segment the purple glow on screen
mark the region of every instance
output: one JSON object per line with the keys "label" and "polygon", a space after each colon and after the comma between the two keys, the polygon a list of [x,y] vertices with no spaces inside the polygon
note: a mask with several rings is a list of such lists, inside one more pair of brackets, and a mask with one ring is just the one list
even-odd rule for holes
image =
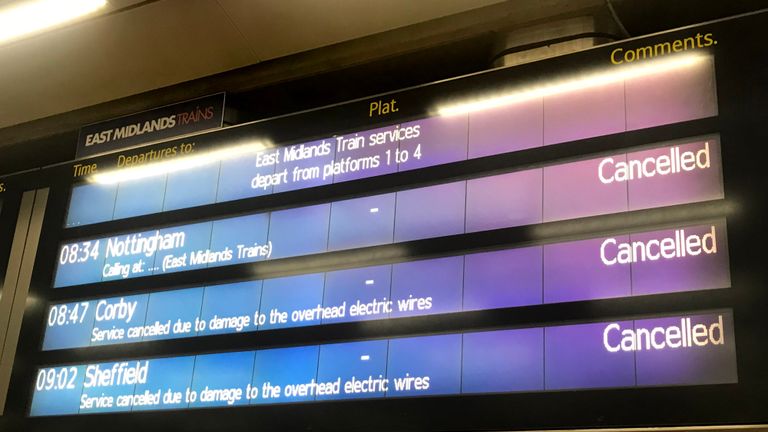
{"label": "purple glow on screen", "polygon": [[[723,197],[719,146],[714,138],[706,141],[684,144],[667,144],[659,148],[612,155],[537,168],[315,205],[215,220],[215,233],[195,228],[195,224],[164,228],[162,234],[183,235],[185,245],[177,245],[157,257],[154,267],[165,266],[163,259],[172,255],[179,259],[172,264],[172,272],[192,269],[192,259],[184,259],[182,252],[196,256],[194,267],[209,267],[319,253],[513,227],[655,207],[712,200]],[[82,260],[71,260],[64,249],[81,250],[90,247],[87,240],[61,245],[59,264],[54,284],[58,287],[155,274],[160,270],[128,266],[105,277],[97,260],[105,254],[91,254]],[[138,262],[143,252],[122,248],[119,257],[123,264]],[[261,222],[251,228],[242,222],[249,217],[269,222],[266,228]],[[131,237],[132,232],[98,240],[101,246],[116,239]],[[269,231],[265,245],[262,232]]]}
{"label": "purple glow on screen", "polygon": [[533,391],[544,391],[544,328],[523,329],[473,333],[464,333],[462,366],[463,372],[462,393]]}
{"label": "purple glow on screen", "polygon": [[[698,202],[723,198],[723,188],[719,142],[715,138],[704,141],[681,145],[672,148],[664,147],[630,153],[626,156],[629,160],[643,163],[648,162],[648,166],[655,169],[654,176],[628,182],[629,210],[666,206],[690,202],[693,196]],[[670,167],[659,165],[665,160],[670,160]],[[662,171],[674,171],[663,175]]]}
{"label": "purple glow on screen", "polygon": [[390,317],[410,316],[440,313],[459,312],[462,307],[462,289],[464,260],[462,256],[394,264],[392,274],[392,287],[391,298],[398,300]]}
{"label": "purple glow on screen", "polygon": [[[256,299],[231,309],[232,298],[225,298],[229,284],[206,287],[206,302],[216,307],[200,308],[200,301],[184,303],[190,288],[142,294],[155,304],[154,296],[163,296],[167,299],[154,315],[144,316],[141,295],[128,301],[118,296],[106,300],[111,303],[131,302],[138,313],[130,325],[121,320],[95,321],[84,316],[82,325],[47,324],[45,350],[136,342],[131,337],[93,340],[91,329],[149,325],[182,317],[190,322],[212,316],[254,319],[259,315],[271,318],[258,327],[254,324],[238,330],[246,332],[278,327],[319,325],[335,322],[346,322],[516,307],[522,306],[726,288],[730,287],[730,281],[725,220],[719,220],[707,224],[532,246],[366,267],[292,276],[265,280],[263,290],[246,298]],[[52,306],[50,313],[69,316],[53,308],[62,308],[70,311],[83,306],[76,302]],[[98,298],[87,302],[89,311],[95,309]],[[196,333],[180,333],[171,337],[194,337]],[[332,308],[323,316],[317,308]],[[241,217],[246,227],[252,216]],[[282,320],[276,321],[278,312],[284,315]],[[223,332],[230,333],[236,331],[228,328]]]}
{"label": "purple glow on screen", "polygon": [[396,197],[395,193],[387,194],[336,202],[332,203],[331,207],[329,241],[329,250],[337,250],[391,243],[393,239]]}
{"label": "purple glow on screen", "polygon": [[332,139],[325,139],[311,142],[292,145],[283,149],[283,165],[276,167],[276,172],[286,171],[285,179],[290,179],[274,186],[274,193],[323,185],[332,183],[334,176],[323,176],[323,166],[334,161],[336,147]]}
{"label": "purple glow on screen", "polygon": [[542,303],[542,246],[530,247],[466,255],[465,260],[464,293],[464,310],[474,310],[521,306]]}
{"label": "purple glow on screen", "polygon": [[662,74],[653,74],[643,77],[636,77],[626,81],[625,90],[626,95],[627,125],[627,130],[635,130],[665,124],[714,116],[718,114],[715,86],[714,61],[710,58],[699,67],[691,67],[668,71]]}
{"label": "purple glow on screen", "polygon": [[542,195],[541,191],[542,177],[541,170],[528,170],[506,174],[469,180],[467,187],[466,232],[472,232],[539,223],[542,219]]}
{"label": "purple glow on screen", "polygon": [[626,131],[624,105],[624,82],[616,82],[599,86],[580,89],[545,97],[543,105],[544,129],[544,145],[615,133]]}
{"label": "purple glow on screen", "polygon": [[430,377],[429,385],[418,389],[413,386],[409,388],[398,388],[393,384],[387,394],[387,397],[442,394],[457,394],[461,392],[461,356],[462,334],[449,334],[445,335],[394,339],[390,339],[387,373],[388,378],[394,382],[397,378],[412,377],[417,378]]}
{"label": "purple glow on screen", "polygon": [[355,316],[350,315],[352,304],[372,304],[376,302],[385,302],[390,299],[392,271],[392,265],[377,266],[335,271],[326,273],[323,303],[325,307],[337,307],[347,302],[350,312],[347,316],[324,319],[322,323],[358,321],[377,319],[388,316],[385,311],[380,314],[372,313],[359,314]]}
{"label": "purple glow on screen", "polygon": [[[215,406],[292,402],[339,399],[545,391],[736,383],[737,377],[733,318],[730,309],[642,319],[610,321],[542,327],[431,335],[197,355],[100,364],[42,368],[39,373],[30,410],[31,416],[103,412],[102,407],[80,403],[93,394],[108,397],[170,391],[183,395],[193,391],[200,397],[206,390],[211,394],[221,389],[243,389],[238,395],[230,391],[228,401],[213,401]],[[86,383],[76,377],[95,367],[105,370],[130,368],[140,375],[141,385],[114,383],[107,380]],[[183,409],[207,405],[211,398],[188,401],[181,397],[163,399],[158,396],[139,406],[121,406],[121,411],[145,409]],[[61,381],[70,385],[55,385],[59,376],[74,379]]]}
{"label": "purple glow on screen", "polygon": [[270,219],[269,234],[270,241],[275,243],[275,251],[270,258],[311,254],[325,251],[328,243],[328,237],[330,210],[330,204],[321,204],[313,206],[302,207],[273,212]]}
{"label": "purple glow on screen", "polygon": [[725,223],[721,222],[673,230],[668,230],[646,233],[630,234],[632,242],[642,242],[646,245],[666,239],[677,240],[677,252],[673,257],[666,259],[662,258],[632,263],[632,282],[634,295],[653,294],[657,293],[721,288],[730,286],[729,257]]}
{"label": "purple glow on screen", "polygon": [[[341,171],[333,175],[333,182],[335,183],[386,174],[396,172],[398,167],[396,163],[387,163],[386,157],[382,157],[382,153],[386,154],[386,150],[390,150],[390,154],[399,147],[397,141],[392,142],[388,141],[382,144],[370,145],[373,142],[371,137],[380,134],[385,134],[394,129],[391,127],[386,127],[350,134],[340,135],[333,138],[337,149],[335,163],[343,165],[346,163],[350,164],[354,160],[376,159],[378,162],[378,166],[363,170],[351,170]],[[344,140],[350,140],[352,139],[363,140],[360,148],[355,148],[353,151],[347,148],[353,144],[346,145]],[[342,144],[338,145],[341,140]]]}
{"label": "purple glow on screen", "polygon": [[[709,60],[682,68],[595,86],[591,85],[541,97],[513,102],[503,106],[475,111],[459,115],[430,117],[408,122],[330,136],[308,142],[276,146],[257,155],[222,161],[219,165],[191,170],[180,177],[200,184],[198,189],[206,192],[191,195],[174,186],[174,175],[158,176],[149,181],[153,187],[148,188],[144,180],[122,182],[114,195],[115,185],[84,184],[74,187],[66,224],[68,227],[155,213],[174,208],[183,208],[341,182],[516,151],[581,139],[713,116],[717,114],[713,62]],[[214,176],[218,172],[218,179],[203,180],[205,176]]]}
{"label": "purple glow on screen", "polygon": [[[627,185],[622,183],[603,184],[598,176],[599,167],[604,158],[599,158],[559,165],[550,166],[543,168],[543,218],[545,222],[568,219],[587,216],[620,212],[627,210]],[[613,157],[618,161],[625,160],[624,154]]]}
{"label": "purple glow on screen", "polygon": [[395,216],[395,242],[457,234],[464,232],[464,220],[466,189],[466,182],[456,182],[440,185],[397,192],[397,208]]}
{"label": "purple glow on screen", "polygon": [[476,158],[543,146],[543,131],[542,98],[532,100],[472,114],[469,119],[469,158]]}
{"label": "purple glow on screen", "polygon": [[[582,300],[621,297],[627,297],[631,295],[630,266],[606,266],[602,261],[599,251],[604,239],[593,239],[573,242],[544,245],[544,303],[553,303]],[[616,237],[625,242],[629,240],[629,236],[625,235]]]}
{"label": "purple glow on screen", "polygon": [[[408,123],[404,123],[401,127],[420,125],[420,135],[418,139],[400,140],[400,152],[408,155],[407,162],[401,162],[399,171],[402,171],[443,164],[467,159],[467,116],[458,116],[454,117],[435,117]],[[417,158],[417,149],[420,154]]]}
{"label": "purple glow on screen", "polygon": [[[593,323],[568,326],[550,327],[545,329],[545,376],[547,389],[575,389],[609,387],[629,387],[635,385],[634,366],[634,356],[632,352],[613,353],[606,350],[603,344],[604,323]],[[619,322],[624,327],[632,327],[632,321]]]}
{"label": "purple glow on screen", "polygon": [[[737,382],[735,345],[734,341],[733,318],[730,313],[696,315],[685,318],[658,318],[635,321],[635,329],[647,329],[654,340],[647,342],[640,340],[643,350],[636,352],[637,384],[642,386],[669,385],[721,384]],[[680,344],[678,348],[670,348],[669,343]],[[654,350],[653,344],[666,347]]]}

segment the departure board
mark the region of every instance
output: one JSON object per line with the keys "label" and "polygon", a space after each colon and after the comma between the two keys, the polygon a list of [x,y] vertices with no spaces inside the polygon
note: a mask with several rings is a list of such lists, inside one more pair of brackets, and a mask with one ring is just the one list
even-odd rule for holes
{"label": "departure board", "polygon": [[768,421],[752,399],[768,385],[758,366],[768,356],[757,343],[767,318],[753,308],[765,299],[766,273],[758,255],[765,198],[752,179],[755,159],[749,152],[764,134],[743,102],[768,95],[764,84],[744,91],[743,70],[759,57],[739,50],[765,22],[765,13],[608,45],[554,59],[477,74],[320,109],[254,122],[104,155],[42,170],[40,175],[53,181],[31,292],[37,302],[28,307],[12,385],[15,419],[32,430],[98,428],[129,430],[172,422],[191,431],[248,425],[266,430],[497,430],[609,426],[682,425]]}

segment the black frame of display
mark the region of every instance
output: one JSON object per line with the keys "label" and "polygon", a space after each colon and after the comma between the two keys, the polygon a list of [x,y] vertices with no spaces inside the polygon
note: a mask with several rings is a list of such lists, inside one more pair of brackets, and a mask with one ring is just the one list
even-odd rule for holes
{"label": "black frame of display", "polygon": [[[762,334],[768,327],[768,316],[759,309],[768,303],[768,276],[760,244],[768,240],[762,219],[768,210],[768,197],[761,187],[760,145],[768,140],[762,117],[768,110],[768,45],[761,43],[768,23],[768,11],[626,41],[539,62],[490,71],[387,94],[398,99],[400,111],[385,119],[370,121],[367,105],[379,96],[187,138],[203,140],[234,139],[245,134],[268,137],[274,142],[291,143],[425,117],[433,106],[442,100],[500,90],[500,86],[526,84],[611,66],[609,53],[618,46],[634,48],[708,32],[719,42],[703,51],[714,53],[719,116],[598,137],[371,178],[71,228],[63,228],[71,187],[73,162],[24,175],[21,188],[51,187],[30,293],[37,301],[27,303],[5,415],[0,420],[0,429],[69,431],[107,429],[117,432],[140,428],[199,431],[256,428],[263,430],[492,430],[762,423],[768,420],[763,400],[768,384],[768,353]],[[36,369],[47,365],[80,364],[115,359],[166,356],[485,329],[520,327],[678,313],[731,307],[734,312],[739,384],[592,390],[293,403],[265,406],[30,418],[28,414]],[[631,229],[649,229],[727,216],[732,287],[728,289],[532,306],[355,323],[349,323],[41,352],[46,310],[50,303],[148,290],[171,289],[258,277],[270,277],[425,258],[518,245],[589,237]],[[383,246],[77,286],[52,289],[58,245],[65,240],[256,211],[276,209],[389,191],[508,170],[707,134],[719,134],[722,152],[725,200],[547,223],[559,236],[539,239],[528,226],[399,243],[408,254],[382,260],[394,247]],[[350,258],[372,257],[363,264],[349,265]],[[91,159],[107,165],[114,154]],[[143,152],[147,147],[124,152]],[[2,219],[12,212],[3,209]]]}
{"label": "black frame of display", "polygon": [[11,250],[14,233],[17,221],[20,204],[22,195],[18,188],[18,182],[19,176],[10,176],[8,177],[0,177],[0,183],[3,184],[3,192],[0,192],[0,240],[0,274],[0,293],[2,290],[2,284],[6,276],[8,262]]}

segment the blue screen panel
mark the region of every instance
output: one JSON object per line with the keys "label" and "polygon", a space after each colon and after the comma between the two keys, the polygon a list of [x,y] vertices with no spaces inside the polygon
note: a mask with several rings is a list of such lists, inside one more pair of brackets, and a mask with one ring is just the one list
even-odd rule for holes
{"label": "blue screen panel", "polygon": [[85,301],[83,302],[75,302],[56,305],[51,306],[48,310],[47,320],[45,334],[43,344],[43,350],[50,350],[90,346],[91,332],[94,324],[95,306],[98,301]]}
{"label": "blue screen panel", "polygon": [[[101,278],[89,282],[117,280],[130,278],[146,274],[152,274],[155,270],[153,265],[157,251],[165,241],[159,230],[151,230],[133,234],[119,235],[100,240],[105,243],[104,267],[100,269]],[[77,267],[86,266],[90,268],[86,269],[91,271],[89,263],[97,261],[90,261],[82,265],[78,263]],[[179,241],[173,239],[173,244]],[[69,263],[67,267],[73,267]],[[65,266],[60,265],[60,269]]]}
{"label": "blue screen panel", "polygon": [[324,170],[324,166],[334,161],[336,147],[332,140],[320,140],[311,142],[295,144],[280,149],[280,163],[276,168],[276,174],[284,172],[283,179],[274,185],[275,193],[329,184],[333,182],[333,174]]}
{"label": "blue screen panel", "polygon": [[324,274],[315,274],[295,276],[264,280],[261,304],[261,313],[266,315],[266,323],[260,326],[260,329],[270,329],[302,326],[321,323],[323,310],[322,306],[324,283]]}
{"label": "blue screen panel", "polygon": [[[222,161],[219,176],[218,191],[216,202],[221,202],[269,194],[271,194],[275,180],[272,175],[275,171],[275,165],[272,163],[263,164],[264,160],[259,156],[253,158],[249,157],[238,159],[234,159]],[[262,152],[258,155],[266,154]]]}
{"label": "blue screen panel", "polygon": [[80,397],[82,392],[86,366],[68,366],[52,368],[44,368],[39,370],[36,376],[35,390],[30,410],[30,416],[37,416],[71,414],[77,414],[80,406]]}
{"label": "blue screen panel", "polygon": [[214,221],[211,235],[210,250],[219,256],[208,265],[213,266],[259,261],[267,259],[269,255],[269,250],[267,243],[270,215],[266,213],[258,214]]}
{"label": "blue screen panel", "polygon": [[150,293],[146,317],[146,324],[151,327],[142,339],[144,341],[196,336],[195,323],[199,315],[202,304],[203,288]]}
{"label": "blue screen panel", "polygon": [[115,260],[111,260],[111,266],[105,267],[105,257],[108,247],[109,239],[99,239],[97,240],[88,240],[62,245],[59,249],[59,255],[54,283],[55,287],[75,285],[101,281],[105,274],[114,271],[118,275],[128,277],[130,273],[130,266],[114,266]]}
{"label": "blue screen panel", "polygon": [[360,198],[332,203],[328,249],[337,250],[391,243],[393,241],[395,210],[395,193]]}
{"label": "blue screen panel", "polygon": [[282,348],[256,351],[252,385],[259,389],[259,397],[251,400],[251,404],[263,404],[314,400],[314,394],[310,394],[308,384],[315,381],[318,363],[319,346],[306,346],[302,347]]}
{"label": "blue screen panel", "polygon": [[460,334],[394,339],[390,340],[387,375],[390,384],[387,397],[445,394],[456,394],[460,392],[461,384],[461,350],[462,342]]}
{"label": "blue screen panel", "polygon": [[203,355],[197,356],[191,390],[196,393],[195,401],[190,401],[190,407],[204,407],[245,405],[249,403],[248,395],[252,377],[255,353],[252,351]]}
{"label": "blue screen panel", "polygon": [[73,188],[68,211],[66,223],[66,227],[70,227],[90,224],[112,220],[117,189],[117,185],[84,184]]}
{"label": "blue screen panel", "polygon": [[455,312],[461,311],[462,305],[463,276],[464,256],[459,256],[444,258],[393,264],[392,283],[393,317],[398,317]]}
{"label": "blue screen panel", "polygon": [[257,327],[257,316],[259,312],[262,292],[262,281],[250,281],[238,283],[212,286],[205,287],[200,319],[205,323],[205,329],[199,331],[197,335],[222,334],[226,333],[255,331]]}
{"label": "blue screen panel", "polygon": [[164,237],[168,236],[183,235],[183,241],[180,247],[174,247],[169,250],[165,250],[159,249],[156,254],[154,264],[155,274],[169,273],[174,272],[183,271],[206,267],[208,263],[216,258],[211,255],[209,249],[212,226],[212,222],[204,222],[181,227],[167,228],[159,231],[159,235]]}
{"label": "blue screen panel", "polygon": [[323,318],[323,323],[357,321],[387,318],[392,304],[390,298],[390,289],[392,266],[386,265],[336,271],[326,273],[326,279],[323,306],[328,307],[346,307],[346,314],[342,317]]}
{"label": "blue screen panel", "polygon": [[215,201],[218,186],[219,168],[219,163],[214,163],[188,170],[184,170],[168,174],[163,209],[165,211],[192,207],[211,203]]}
{"label": "blue screen panel", "polygon": [[132,407],[129,402],[134,392],[136,384],[148,370],[148,361],[130,361],[128,362],[116,362],[88,365],[85,369],[85,378],[81,395],[79,413],[84,414],[88,413],[123,412],[131,411]]}
{"label": "blue screen panel", "polygon": [[93,328],[89,333],[89,339],[92,346],[142,341],[141,329],[145,321],[147,313],[147,307],[150,296],[148,293],[138,295],[98,300],[94,300],[95,317],[93,323]]}
{"label": "blue screen panel", "polygon": [[161,176],[149,177],[144,179],[121,183],[118,188],[114,208],[114,219],[119,219],[148,214],[157,213],[162,211],[165,197],[166,179],[166,175]]}
{"label": "blue screen panel", "polygon": [[133,411],[187,408],[191,399],[188,393],[191,384],[195,361],[195,356],[164,358],[149,360],[147,366],[147,373],[143,383],[137,383],[134,392],[136,398],[133,403]]}
{"label": "blue screen panel", "polygon": [[387,388],[386,379],[388,340],[369,341],[335,344],[321,345],[320,349],[317,379],[317,383],[325,383],[328,388],[325,394],[317,394],[317,400],[328,399],[338,399],[384,397]]}
{"label": "blue screen panel", "polygon": [[463,181],[397,192],[397,206],[395,226],[395,242],[399,242],[464,233],[466,182]]}
{"label": "blue screen panel", "polygon": [[322,252],[326,251],[328,240],[328,230],[330,211],[330,203],[312,206],[304,207],[272,212],[269,230],[269,238],[273,252],[271,258],[291,257]]}

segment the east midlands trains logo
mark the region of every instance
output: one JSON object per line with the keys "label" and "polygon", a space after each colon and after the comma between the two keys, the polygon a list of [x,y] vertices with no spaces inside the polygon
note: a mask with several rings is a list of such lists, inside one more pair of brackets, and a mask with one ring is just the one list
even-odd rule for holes
{"label": "east midlands trains logo", "polygon": [[145,111],[84,126],[80,130],[76,155],[78,159],[168,139],[223,127],[225,93],[211,95]]}
{"label": "east midlands trains logo", "polygon": [[191,125],[205,120],[209,120],[213,118],[215,114],[215,107],[213,105],[205,107],[197,107],[190,111],[185,111],[167,116],[158,117],[154,119],[109,129],[99,132],[88,134],[85,139],[85,146],[88,147],[99,144],[103,144],[121,140],[155,132],[172,129],[178,126],[182,126]]}

